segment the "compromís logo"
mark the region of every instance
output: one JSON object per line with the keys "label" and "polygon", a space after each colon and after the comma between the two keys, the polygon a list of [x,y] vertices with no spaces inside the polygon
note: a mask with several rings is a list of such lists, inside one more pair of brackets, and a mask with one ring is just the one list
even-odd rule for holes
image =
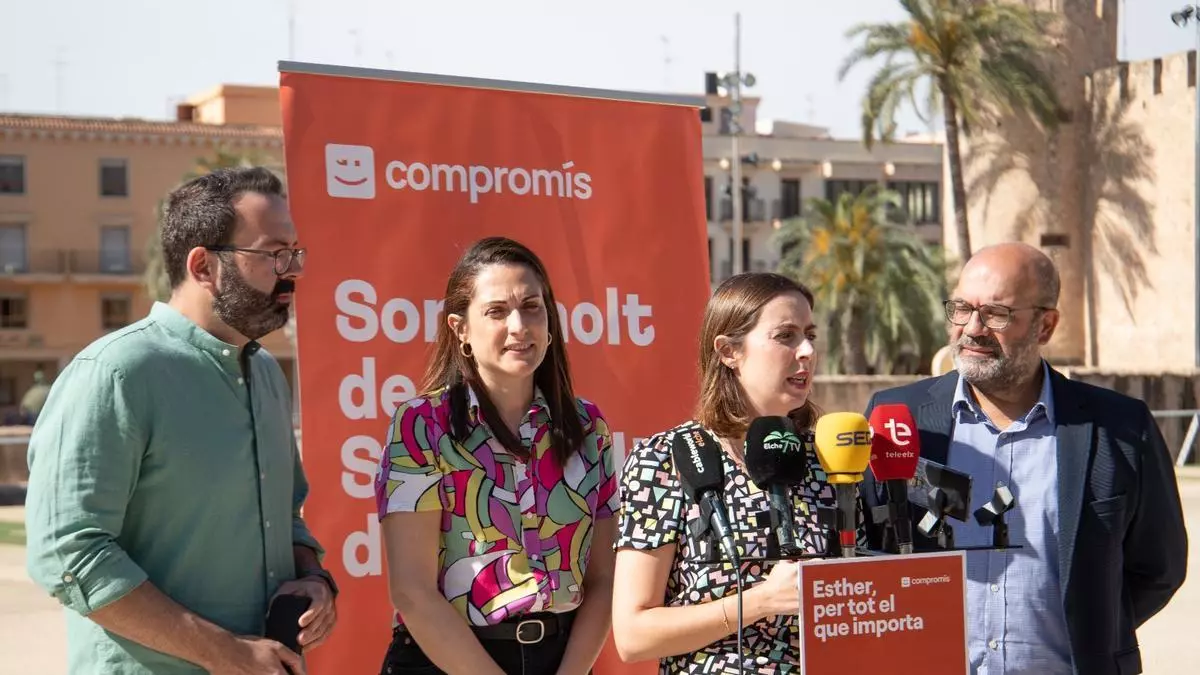
{"label": "comprom\u00eds logo", "polygon": [[[487,195],[510,194],[514,196],[588,200],[593,196],[592,175],[577,169],[573,161],[565,161],[557,166],[536,168],[399,160],[393,160],[384,165],[382,179],[393,190],[427,191],[463,194],[471,204],[476,204]],[[375,199],[377,181],[373,147],[330,143],[326,145],[327,188],[330,196],[357,199]]]}
{"label": "comprom\u00eds logo", "polygon": [[328,194],[333,197],[356,199],[374,199],[376,191],[374,153],[370,146],[348,145],[328,143],[325,147],[327,183]]}

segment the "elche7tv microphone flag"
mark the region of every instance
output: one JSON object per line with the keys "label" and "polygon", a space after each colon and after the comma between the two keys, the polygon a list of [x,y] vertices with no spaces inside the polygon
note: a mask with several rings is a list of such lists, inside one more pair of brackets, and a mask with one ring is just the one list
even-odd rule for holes
{"label": "elche7tv microphone flag", "polygon": [[767,416],[753,419],[746,433],[745,454],[746,470],[754,484],[768,495],[771,534],[768,538],[768,557],[789,557],[801,554],[793,529],[794,521],[789,488],[804,482],[808,471],[808,455],[791,419],[781,416]]}

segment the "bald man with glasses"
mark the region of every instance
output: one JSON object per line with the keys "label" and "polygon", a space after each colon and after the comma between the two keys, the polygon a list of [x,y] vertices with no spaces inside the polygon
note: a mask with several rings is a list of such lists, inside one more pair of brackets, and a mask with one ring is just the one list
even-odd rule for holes
{"label": "bald man with glasses", "polygon": [[[968,650],[972,675],[1126,675],[1143,672],[1135,630],[1166,605],[1184,581],[1187,562],[1187,538],[1171,458],[1146,403],[1110,390],[1067,379],[1047,363],[1040,352],[1058,326],[1059,277],[1051,260],[1037,249],[1017,242],[983,248],[969,260],[945,308],[956,372],[874,394],[866,412],[883,403],[904,403],[912,412],[919,431],[922,457],[972,475],[971,513],[992,499],[995,487],[1009,487],[1017,502],[1007,516],[1010,544],[1021,548],[967,552]],[[992,527],[952,521],[955,547],[992,546]],[[882,540],[883,525],[870,522],[870,508],[885,502],[878,486],[869,476],[862,486],[869,543],[877,548]],[[936,548],[935,542],[916,533],[918,550]],[[920,520],[925,511],[914,507],[913,520]]]}

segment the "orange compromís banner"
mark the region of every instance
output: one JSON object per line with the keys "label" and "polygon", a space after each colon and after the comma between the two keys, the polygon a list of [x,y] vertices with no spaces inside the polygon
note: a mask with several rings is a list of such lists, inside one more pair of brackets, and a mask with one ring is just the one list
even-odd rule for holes
{"label": "orange comprom\u00eds banner", "polygon": [[[636,440],[688,418],[695,395],[696,342],[703,308],[709,294],[698,100],[289,63],[280,64],[287,181],[292,215],[309,258],[296,298],[303,466],[312,488],[304,516],[327,552],[325,563],[340,583],[339,623],[330,640],[309,655],[310,673],[378,673],[390,638],[391,610],[372,480],[391,414],[399,403],[416,394],[440,322],[440,303],[451,267],[471,243],[490,234],[513,237],[531,247],[545,262],[559,305],[560,335],[567,345],[577,395],[594,401],[606,415],[620,462]],[[624,665],[608,644],[596,673],[656,672],[656,664]]]}

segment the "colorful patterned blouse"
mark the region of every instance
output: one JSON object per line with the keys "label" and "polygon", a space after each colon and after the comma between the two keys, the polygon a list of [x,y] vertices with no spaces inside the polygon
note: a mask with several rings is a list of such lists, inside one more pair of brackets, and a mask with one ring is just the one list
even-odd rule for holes
{"label": "colorful patterned blouse", "polygon": [[[699,519],[699,507],[684,495],[669,451],[677,428],[656,435],[635,446],[626,460],[621,477],[621,508],[617,546],[643,550],[676,544],[676,552],[668,580],[664,606],[684,606],[704,603],[738,592],[732,563],[703,563],[713,552],[708,540],[696,540],[688,529],[688,523]],[[767,497],[726,453],[722,453],[725,479],[723,504],[727,510],[740,557],[763,557],[769,528],[764,514],[768,507]],[[779,616],[754,623],[744,629],[745,672],[763,675],[799,673],[799,638],[796,617]],[[824,530],[818,525],[816,506],[832,507],[837,503],[812,445],[808,447],[810,473],[805,484],[791,490],[798,542],[807,553],[822,554],[827,550]],[[694,653],[661,659],[659,671],[661,675],[737,673],[737,632]],[[767,576],[774,563],[744,562],[741,570],[746,590]],[[732,626],[736,622],[731,605],[729,618]]]}
{"label": "colorful patterned blouse", "polygon": [[[469,392],[469,435],[462,445],[451,438],[448,389],[436,396],[409,400],[396,410],[389,428],[388,445],[382,455],[375,482],[379,518],[393,512],[442,511],[439,589],[471,625],[491,625],[517,615],[540,611],[565,612],[577,608],[583,599],[582,583],[589,556],[594,521],[615,516],[618,500],[611,435],[601,411],[590,402],[577,398],[577,410],[586,433],[583,447],[561,468],[552,454],[549,409],[539,391],[518,430],[531,459],[524,463],[497,443],[482,420],[475,392]],[[403,623],[397,612],[393,624]]]}

